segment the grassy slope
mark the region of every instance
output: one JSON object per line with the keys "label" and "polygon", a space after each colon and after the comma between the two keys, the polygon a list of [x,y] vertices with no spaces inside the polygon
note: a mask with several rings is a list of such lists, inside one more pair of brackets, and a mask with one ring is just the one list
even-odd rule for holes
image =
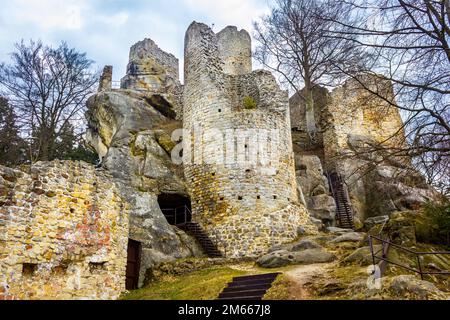
{"label": "grassy slope", "polygon": [[231,281],[233,277],[247,274],[247,272],[233,269],[226,267],[212,267],[181,276],[166,276],[163,280],[155,282],[144,288],[130,292],[121,297],[125,300],[209,300],[216,299],[219,293],[226,287],[227,283]]}

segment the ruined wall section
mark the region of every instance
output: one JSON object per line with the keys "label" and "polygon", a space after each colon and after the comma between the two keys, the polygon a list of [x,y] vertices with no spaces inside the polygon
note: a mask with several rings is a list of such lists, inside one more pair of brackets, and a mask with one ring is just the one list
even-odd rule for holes
{"label": "ruined wall section", "polygon": [[116,299],[125,288],[125,273],[127,256],[128,226],[128,205],[123,201],[109,175],[102,171],[96,171],[94,167],[82,162],[55,161],[35,163],[29,170],[21,171],[0,166],[0,298],[29,299]]}
{"label": "ruined wall section", "polygon": [[330,126],[324,134],[325,157],[329,160],[325,165],[329,167],[336,166],[332,159],[337,159],[356,147],[361,146],[365,143],[372,141],[387,149],[392,148],[405,147],[406,141],[403,129],[403,123],[397,108],[389,104],[387,101],[395,101],[392,84],[388,81],[376,76],[372,76],[361,80],[371,91],[378,92],[385,98],[376,97],[355,80],[349,80],[343,86],[336,89],[332,92],[331,101],[327,106],[327,110],[331,117]]}
{"label": "ruined wall section", "polygon": [[121,89],[137,91],[145,95],[154,95],[162,97],[175,112],[178,120],[182,119],[182,101],[183,87],[179,80],[179,61],[175,56],[160,49],[152,39],[145,39],[133,45],[130,49],[129,60],[127,67],[127,73],[121,80]]}
{"label": "ruined wall section", "polygon": [[[407,146],[402,120],[398,109],[388,101],[395,103],[395,97],[392,83],[380,76],[373,75],[354,80],[349,80],[341,87],[334,90],[331,95],[331,101],[327,107],[330,117],[330,125],[324,133],[324,143],[325,165],[326,170],[337,170],[346,180],[353,208],[357,216],[362,220],[372,216],[385,215],[395,211],[408,210],[416,210],[422,203],[436,198],[436,192],[426,182],[423,176],[411,166],[411,158],[407,156],[401,157],[394,154]],[[377,92],[380,97],[370,92]]]}
{"label": "ruined wall section", "polygon": [[223,64],[222,68],[224,73],[233,75],[244,74],[252,73],[252,62],[251,58],[252,54],[251,47],[251,38],[247,31],[243,30],[239,30],[234,26],[228,26],[217,34],[217,42],[219,57]]}
{"label": "ruined wall section", "polygon": [[[194,220],[199,221],[211,236],[218,243],[221,250],[229,256],[249,256],[261,254],[270,246],[294,239],[297,235],[297,227],[305,223],[305,212],[303,207],[298,206],[294,164],[287,101],[287,93],[280,90],[273,76],[268,71],[256,71],[251,73],[241,74],[242,70],[234,70],[222,58],[219,36],[234,28],[228,28],[216,35],[204,24],[192,23],[186,34],[185,50],[184,128],[187,132],[195,126],[204,131],[202,137],[185,137],[184,142],[191,144],[192,153],[184,152],[185,173],[192,198]],[[256,132],[261,129],[268,130],[274,129],[278,131],[278,153],[282,156],[274,165],[272,172],[267,172],[260,165],[236,161],[239,151],[247,155],[257,150]],[[233,150],[229,150],[234,156],[225,158],[226,146],[234,146]],[[242,65],[251,66],[251,57],[247,56],[246,61],[242,60]],[[236,134],[239,130],[246,133],[246,137]],[[237,60],[241,59],[240,50],[233,50],[238,53]],[[214,129],[217,135],[208,135]],[[228,56],[226,61],[233,61],[232,57]],[[249,106],[244,100],[252,102]],[[263,158],[264,152],[258,153]]]}
{"label": "ruined wall section", "polygon": [[104,91],[108,91],[112,89],[112,83],[113,67],[109,65],[105,66],[100,77],[98,92]]}

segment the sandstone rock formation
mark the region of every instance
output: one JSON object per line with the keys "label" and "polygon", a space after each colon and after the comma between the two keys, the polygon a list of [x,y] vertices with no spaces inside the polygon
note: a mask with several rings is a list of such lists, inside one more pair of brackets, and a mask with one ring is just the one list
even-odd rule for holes
{"label": "sandstone rock formation", "polygon": [[297,251],[290,251],[284,250],[274,251],[265,255],[261,257],[257,260],[257,264],[261,267],[268,268],[274,268],[286,266],[292,264],[308,264],[321,263],[332,262],[336,257],[331,253],[327,251],[323,248],[314,248]]}
{"label": "sandstone rock formation", "polygon": [[88,124],[87,140],[91,146],[100,155],[102,167],[110,172],[115,179],[121,194],[130,203],[130,238],[142,244],[141,264],[139,282],[143,283],[146,270],[162,262],[202,254],[196,241],[177,228],[169,224],[164,216],[158,203],[158,196],[164,194],[181,196],[188,199],[189,195],[183,175],[182,167],[174,164],[170,155],[175,143],[171,138],[172,132],[181,127],[181,123],[174,119],[180,116],[171,90],[178,79],[178,61],[172,56],[163,52],[150,40],[146,40],[132,47],[127,77],[122,80],[122,86],[127,88],[101,91],[89,99],[87,116]]}
{"label": "sandstone rock formation", "polygon": [[128,205],[122,197],[111,176],[103,170],[95,170],[93,166],[82,162],[60,161],[40,162],[19,171],[0,166],[0,298],[5,299],[116,299],[125,288],[125,275],[128,235]]}
{"label": "sandstone rock formation", "polygon": [[149,39],[145,39],[131,46],[126,76],[121,79],[121,88],[136,91],[163,95],[164,97],[174,109],[176,113],[177,119],[182,119],[182,110],[181,101],[183,89],[179,81],[179,62],[177,58],[171,54],[163,51],[157,46],[153,40]]}
{"label": "sandstone rock formation", "polygon": [[319,157],[314,155],[306,155],[296,154],[295,159],[296,174],[299,193],[303,195],[305,203],[311,216],[320,220],[325,224],[330,225],[334,223],[336,208],[335,200],[329,193],[329,187],[327,179],[324,174],[321,162]]}

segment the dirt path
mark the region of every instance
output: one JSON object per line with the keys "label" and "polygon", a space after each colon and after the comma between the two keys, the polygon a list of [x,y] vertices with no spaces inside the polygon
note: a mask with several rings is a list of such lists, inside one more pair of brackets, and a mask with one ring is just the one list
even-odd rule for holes
{"label": "dirt path", "polygon": [[292,269],[284,272],[296,285],[291,288],[292,290],[291,294],[297,299],[301,300],[306,299],[310,299],[311,295],[307,288],[307,284],[314,282],[314,278],[326,276],[333,268],[335,263],[323,263],[319,264],[299,265]]}

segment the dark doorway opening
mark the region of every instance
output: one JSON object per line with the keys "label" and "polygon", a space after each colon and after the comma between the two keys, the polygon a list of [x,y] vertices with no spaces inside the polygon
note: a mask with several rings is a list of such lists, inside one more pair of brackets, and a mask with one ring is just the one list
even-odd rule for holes
{"label": "dark doorway opening", "polygon": [[167,220],[169,224],[174,225],[183,225],[191,221],[192,217],[191,210],[191,203],[189,198],[185,196],[177,194],[160,194],[158,197],[158,203],[160,208]]}
{"label": "dark doorway opening", "polygon": [[129,239],[128,244],[127,258],[126,277],[126,290],[134,290],[138,288],[139,280],[139,275],[141,255],[141,244],[140,242]]}

